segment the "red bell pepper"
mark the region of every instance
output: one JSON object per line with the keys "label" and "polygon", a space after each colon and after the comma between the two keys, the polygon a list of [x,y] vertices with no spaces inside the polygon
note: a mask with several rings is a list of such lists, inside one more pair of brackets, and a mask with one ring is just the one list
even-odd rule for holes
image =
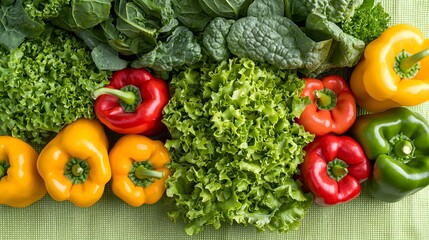
{"label": "red bell pepper", "polygon": [[330,133],[342,134],[350,128],[356,119],[356,102],[352,93],[345,80],[341,76],[335,75],[330,75],[320,80],[312,78],[305,78],[306,84],[301,95],[309,97],[312,103],[307,106],[301,115],[297,120],[297,123],[303,125],[306,130],[316,135],[324,135]]}
{"label": "red bell pepper", "polygon": [[371,173],[371,165],[362,148],[353,138],[346,136],[337,136],[332,134],[328,134],[317,138],[305,148],[306,154],[303,162],[300,166],[301,175],[300,178],[306,188],[315,195],[315,203],[322,206],[337,205],[335,204],[345,203],[354,199],[361,193],[361,183],[368,179]]}
{"label": "red bell pepper", "polygon": [[122,134],[133,134],[154,135],[160,132],[164,126],[161,121],[162,119],[162,111],[169,99],[169,92],[167,83],[162,80],[151,75],[149,71],[142,69],[126,68],[113,73],[110,83],[106,87],[98,89],[93,92],[93,97],[96,99],[94,104],[95,112],[99,120],[112,131]]}

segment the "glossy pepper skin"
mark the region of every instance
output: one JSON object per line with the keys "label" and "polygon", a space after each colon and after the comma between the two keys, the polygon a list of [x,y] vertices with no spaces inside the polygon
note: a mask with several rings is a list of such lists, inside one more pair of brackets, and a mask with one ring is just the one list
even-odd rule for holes
{"label": "glossy pepper skin", "polygon": [[44,197],[46,193],[46,190],[44,182],[37,170],[36,165],[38,154],[34,148],[22,140],[8,136],[0,136],[0,204],[7,205],[13,207],[22,208],[27,207]]}
{"label": "glossy pepper skin", "polygon": [[353,71],[350,80],[350,86],[358,104],[363,108],[369,112],[381,112],[388,109],[401,106],[414,106],[420,104],[429,100],[429,57],[429,39],[425,39],[421,31],[412,26],[404,24],[398,24],[387,29],[380,37],[369,43],[365,49],[362,58]]}
{"label": "glossy pepper skin", "polygon": [[167,150],[162,142],[158,140],[153,140],[147,137],[140,135],[125,135],[117,141],[109,153],[110,162],[112,171],[112,189],[113,193],[125,202],[134,207],[138,207],[144,204],[152,204],[157,202],[163,195],[165,191],[165,182],[170,174],[170,170],[166,166],[170,161],[169,155]]}
{"label": "glossy pepper skin", "polygon": [[312,103],[307,106],[297,121],[299,124],[303,125],[305,129],[311,133],[318,135],[324,135],[330,133],[341,134],[347,131],[352,125],[356,117],[356,101],[347,83],[341,76],[335,75],[330,75],[320,80],[312,78],[305,78],[306,84],[301,96],[309,97]]}
{"label": "glossy pepper skin", "polygon": [[315,195],[314,202],[321,206],[329,206],[348,202],[358,197],[361,191],[361,183],[369,178],[371,171],[371,165],[359,143],[350,137],[345,135],[339,136],[331,134],[318,137],[306,147],[306,154],[303,162],[300,166],[301,175],[300,178],[303,182],[304,186]]}
{"label": "glossy pepper skin", "polygon": [[94,119],[87,119],[81,118],[66,126],[44,147],[39,155],[37,162],[37,168],[40,174],[43,178],[49,195],[56,201],[62,201],[69,200],[75,205],[81,207],[89,207],[96,203],[102,196],[105,185],[111,178],[111,172],[108,155],[108,141],[102,125],[100,122]]}
{"label": "glossy pepper skin", "polygon": [[94,104],[95,112],[99,120],[112,131],[122,134],[132,134],[155,135],[159,133],[165,126],[161,123],[163,107],[168,103],[169,97],[169,91],[167,83],[160,79],[152,76],[150,72],[144,69],[125,68],[121,70],[114,72],[109,84],[105,87],[94,91],[93,96],[96,99]]}
{"label": "glossy pepper skin", "polygon": [[383,112],[359,116],[351,129],[351,134],[362,146],[368,158],[374,162],[373,173],[369,181],[370,193],[376,198],[386,202],[396,202],[420,190],[429,185],[429,127],[427,121],[419,114],[413,111],[403,107],[389,109]]}

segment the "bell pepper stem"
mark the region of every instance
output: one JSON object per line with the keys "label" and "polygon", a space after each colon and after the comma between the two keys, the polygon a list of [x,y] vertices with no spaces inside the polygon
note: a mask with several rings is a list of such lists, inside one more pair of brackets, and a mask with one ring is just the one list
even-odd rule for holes
{"label": "bell pepper stem", "polygon": [[404,72],[407,73],[411,71],[415,65],[428,56],[429,56],[429,49],[425,49],[410,56],[401,61],[400,65],[400,69]]}
{"label": "bell pepper stem", "polygon": [[0,163],[0,179],[5,176],[7,175],[8,167],[9,169],[10,165],[9,162],[5,160],[1,160]]}
{"label": "bell pepper stem", "polygon": [[160,179],[165,176],[163,171],[159,171],[147,169],[144,165],[140,165],[135,171],[135,175],[138,179],[151,178],[155,178]]}
{"label": "bell pepper stem", "polygon": [[403,79],[406,78],[414,78],[417,74],[420,68],[420,64],[419,62],[423,59],[429,56],[429,48],[424,50],[423,50],[414,54],[411,54],[402,50],[395,58],[394,64],[393,68],[397,75]]}
{"label": "bell pepper stem", "polygon": [[332,161],[329,162],[327,168],[328,174],[330,177],[338,182],[348,174],[348,168],[347,170],[348,165],[342,160],[337,158]]}
{"label": "bell pepper stem", "polygon": [[110,88],[99,88],[94,91],[93,94],[92,93],[94,99],[95,99],[104,94],[110,94],[118,98],[124,102],[129,105],[133,105],[135,103],[136,99],[136,97],[134,93],[130,91],[123,91],[118,89]]}
{"label": "bell pepper stem", "polygon": [[413,145],[409,140],[401,140],[395,144],[393,150],[395,155],[401,158],[403,158],[409,156],[413,151],[414,146]]}
{"label": "bell pepper stem", "polygon": [[77,158],[71,157],[68,161],[65,167],[65,170],[64,175],[74,184],[79,184],[85,182],[89,175],[90,169],[89,164],[84,160]]}
{"label": "bell pepper stem", "polygon": [[164,171],[161,171],[155,170],[152,164],[149,160],[145,160],[143,161],[137,161],[132,164],[128,177],[136,186],[143,187],[147,187],[152,184],[155,180],[156,179],[160,179],[164,177]]}
{"label": "bell pepper stem", "polygon": [[6,175],[6,171],[4,167],[0,165],[0,179]]}
{"label": "bell pepper stem", "polygon": [[325,88],[321,90],[316,90],[314,93],[316,97],[316,103],[317,107],[321,110],[330,110],[336,107],[337,101],[336,94],[331,89]]}

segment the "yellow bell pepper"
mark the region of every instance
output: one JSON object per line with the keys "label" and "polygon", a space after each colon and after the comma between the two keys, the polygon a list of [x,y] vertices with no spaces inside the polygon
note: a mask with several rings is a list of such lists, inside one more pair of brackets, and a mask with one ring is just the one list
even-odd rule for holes
{"label": "yellow bell pepper", "polygon": [[370,112],[380,112],[394,107],[403,106],[414,106],[425,102],[429,100],[429,58],[425,58],[429,55],[429,39],[425,39],[421,31],[413,26],[402,24],[398,24],[387,29],[380,37],[369,43],[365,49],[362,59],[356,66],[352,73],[350,80],[350,86],[358,104],[363,108]]}
{"label": "yellow bell pepper", "polygon": [[112,172],[112,190],[115,195],[131,206],[138,207],[145,203],[150,204],[156,203],[163,195],[165,191],[165,184],[166,180],[170,174],[170,170],[166,166],[170,161],[168,151],[162,142],[157,140],[153,140],[147,137],[140,135],[125,135],[118,140],[109,152],[109,156]]}
{"label": "yellow bell pepper", "polygon": [[46,190],[44,182],[37,170],[36,165],[38,154],[34,148],[22,140],[8,136],[0,136],[0,204],[21,208],[26,207],[43,198],[46,194]]}
{"label": "yellow bell pepper", "polygon": [[105,185],[111,178],[111,171],[108,156],[108,140],[101,123],[94,119],[86,119],[82,118],[68,125],[64,128],[44,147],[39,156],[37,163],[37,168],[40,174],[44,179],[48,194],[56,201],[61,201],[68,200],[77,206],[84,207],[88,207],[94,204],[101,198],[104,191]]}

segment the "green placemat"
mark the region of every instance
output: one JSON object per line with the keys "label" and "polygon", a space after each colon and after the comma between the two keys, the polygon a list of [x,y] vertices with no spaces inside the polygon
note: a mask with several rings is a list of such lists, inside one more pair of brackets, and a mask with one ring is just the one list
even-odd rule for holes
{"label": "green placemat", "polygon": [[[311,206],[299,230],[285,234],[274,232],[257,233],[253,227],[246,227],[239,225],[224,225],[218,230],[209,227],[203,232],[193,237],[188,237],[184,231],[184,225],[180,223],[172,223],[167,216],[168,207],[160,203],[153,205],[145,205],[139,208],[130,207],[113,195],[109,186],[107,186],[106,193],[100,201],[90,208],[78,208],[67,202],[56,203],[48,196],[27,208],[17,209],[4,206],[0,206],[0,239],[77,239],[81,240],[90,239],[236,239],[336,239],[346,240],[351,239],[379,239],[398,240],[409,239],[418,240],[429,239],[429,187],[397,203],[385,203],[374,200],[369,194],[365,184],[361,195],[353,201],[343,205],[328,207]],[[429,1],[425,0],[392,1],[384,0],[383,5],[393,17],[391,24],[406,23],[419,27],[429,37]],[[429,119],[429,102],[413,108]]]}

